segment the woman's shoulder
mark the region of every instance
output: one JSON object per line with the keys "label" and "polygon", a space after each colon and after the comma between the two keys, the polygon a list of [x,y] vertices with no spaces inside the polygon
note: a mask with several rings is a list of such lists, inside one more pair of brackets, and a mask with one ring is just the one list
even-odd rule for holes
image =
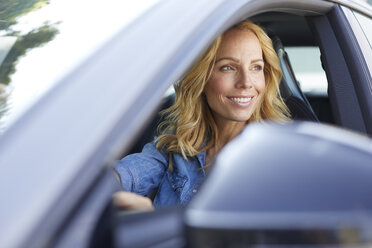
{"label": "woman's shoulder", "polygon": [[168,166],[168,162],[169,160],[165,153],[156,149],[156,143],[153,141],[144,145],[142,151],[137,153],[132,153],[125,156],[116,163],[115,168],[118,172],[123,173],[127,173],[141,175],[144,173],[149,173],[149,171],[157,170],[164,171]]}
{"label": "woman's shoulder", "polygon": [[157,146],[156,137],[153,141],[149,142],[143,146],[142,151],[138,153],[135,153],[127,155],[124,159],[129,159],[127,158],[134,159],[144,159],[153,158],[161,160],[165,162],[167,162],[167,156],[165,150],[166,149],[158,149]]}

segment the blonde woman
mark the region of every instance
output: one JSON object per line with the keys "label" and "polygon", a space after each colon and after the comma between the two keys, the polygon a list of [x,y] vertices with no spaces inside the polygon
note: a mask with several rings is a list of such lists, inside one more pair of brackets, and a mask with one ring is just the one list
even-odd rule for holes
{"label": "blonde woman", "polygon": [[[240,133],[249,122],[269,120],[279,122],[286,122],[289,118],[289,112],[279,94],[279,85],[281,77],[280,65],[270,39],[260,27],[249,21],[243,21],[228,30],[216,39],[207,51],[195,64],[184,78],[175,87],[176,95],[175,104],[165,111],[166,119],[160,126],[161,134],[155,141],[146,145],[141,153],[128,155],[116,165],[115,170],[125,191],[118,192],[114,196],[114,201],[116,205],[129,209],[150,209],[154,207],[182,204],[187,204],[192,198],[208,173],[211,162],[220,149]],[[145,196],[158,187],[153,203]]]}

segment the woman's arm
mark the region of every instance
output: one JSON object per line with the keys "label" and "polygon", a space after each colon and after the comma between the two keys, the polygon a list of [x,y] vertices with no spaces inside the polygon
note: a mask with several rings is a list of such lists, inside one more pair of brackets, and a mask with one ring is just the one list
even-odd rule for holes
{"label": "woman's arm", "polygon": [[149,194],[154,189],[158,187],[167,169],[168,163],[168,159],[166,155],[156,149],[154,141],[145,145],[141,153],[131,154],[125,157],[117,163],[114,169],[115,171],[115,175],[120,182],[124,191],[117,192],[113,195],[114,205],[127,209],[153,209],[152,203],[150,199],[144,196]]}
{"label": "woman's arm", "polygon": [[113,200],[114,206],[129,210],[145,210],[143,211],[149,210],[153,210],[154,208],[151,200],[147,197],[142,196],[131,192],[121,191],[120,191],[113,194]]}

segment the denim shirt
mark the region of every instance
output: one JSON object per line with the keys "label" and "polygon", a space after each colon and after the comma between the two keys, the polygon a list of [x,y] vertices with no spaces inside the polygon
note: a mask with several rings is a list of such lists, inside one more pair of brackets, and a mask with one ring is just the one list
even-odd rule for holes
{"label": "denim shirt", "polygon": [[157,150],[154,141],[145,145],[141,153],[131,154],[125,157],[116,164],[115,170],[119,175],[122,187],[124,190],[136,193],[144,196],[148,194],[158,187],[158,190],[154,199],[154,207],[160,207],[176,205],[183,205],[187,204],[198,190],[206,175],[204,168],[206,157],[206,150],[193,158],[184,159],[182,155],[173,153],[172,157],[173,171],[168,171],[169,157],[165,152]]}

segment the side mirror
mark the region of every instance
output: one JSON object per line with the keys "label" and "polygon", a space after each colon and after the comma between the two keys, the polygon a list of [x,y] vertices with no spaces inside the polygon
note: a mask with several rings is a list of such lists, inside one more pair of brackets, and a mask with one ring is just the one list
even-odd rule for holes
{"label": "side mirror", "polygon": [[188,247],[253,247],[265,245],[269,247],[289,247],[322,247],[326,245],[372,245],[372,141],[367,137],[342,129],[314,123],[303,122],[287,125],[252,124],[238,137],[226,146],[216,159],[215,167],[196,197],[186,209],[185,220]]}

